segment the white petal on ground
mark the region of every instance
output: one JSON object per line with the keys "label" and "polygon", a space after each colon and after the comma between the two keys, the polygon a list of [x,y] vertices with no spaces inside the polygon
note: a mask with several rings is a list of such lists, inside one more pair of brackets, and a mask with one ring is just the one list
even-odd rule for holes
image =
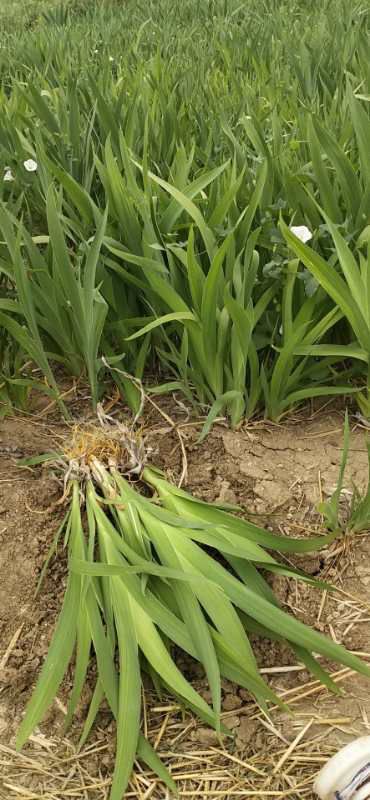
{"label": "white petal on ground", "polygon": [[312,239],[312,234],[308,227],[303,225],[304,226],[291,226],[290,229],[293,234],[304,243],[305,243],[311,239]]}
{"label": "white petal on ground", "polygon": [[9,182],[14,181],[14,177],[10,168],[6,168],[3,179],[5,182]]}
{"label": "white petal on ground", "polygon": [[37,162],[32,159],[27,159],[29,160],[24,161],[24,168],[25,168],[27,172],[34,172],[37,170],[38,166]]}

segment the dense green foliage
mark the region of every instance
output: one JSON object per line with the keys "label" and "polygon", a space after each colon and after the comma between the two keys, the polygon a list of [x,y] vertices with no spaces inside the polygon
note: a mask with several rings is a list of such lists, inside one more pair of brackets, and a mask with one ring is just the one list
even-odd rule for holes
{"label": "dense green foliage", "polygon": [[[355,391],[363,411],[368,412],[368,368],[370,348],[369,266],[370,212],[370,117],[369,2],[325,2],[273,1],[202,0],[94,3],[81,1],[62,5],[36,2],[25,11],[23,31],[9,22],[0,55],[0,164],[7,179],[1,182],[0,309],[3,392],[13,402],[25,402],[28,378],[20,368],[29,359],[45,374],[50,393],[56,394],[55,366],[59,364],[74,376],[86,371],[94,405],[103,391],[109,363],[122,371],[111,373],[133,407],[138,393],[126,374],[142,379],[146,365],[157,374],[155,390],[178,389],[191,401],[212,406],[211,417],[225,407],[234,423],[262,408],[273,419],[306,397]],[[313,237],[304,245],[288,228],[305,225]]]}

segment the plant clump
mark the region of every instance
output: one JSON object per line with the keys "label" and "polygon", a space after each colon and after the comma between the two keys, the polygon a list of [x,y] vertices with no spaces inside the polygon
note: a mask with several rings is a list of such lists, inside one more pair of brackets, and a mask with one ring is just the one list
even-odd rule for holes
{"label": "plant clump", "polygon": [[[277,560],[274,553],[306,552],[328,546],[337,532],[304,540],[281,537],[226,511],[222,506],[207,504],[169,483],[162,473],[146,464],[145,445],[139,436],[125,425],[104,415],[100,408],[98,423],[75,427],[61,454],[50,454],[49,462],[64,470],[66,514],[58,533],[68,553],[68,580],[60,615],[43,668],[18,734],[18,747],[22,745],[42,718],[59,689],[69,664],[74,658],[74,679],[64,727],[69,727],[81,697],[91,658],[96,659],[97,679],[81,737],[84,744],[105,698],[116,721],[116,762],[110,800],[120,800],[128,784],[135,758],[142,758],[174,792],[174,782],[141,730],[142,676],[147,673],[158,691],[163,689],[221,734],[230,734],[221,721],[221,680],[222,676],[243,686],[267,714],[270,703],[281,703],[260,673],[249,638],[256,633],[271,640],[286,640],[298,660],[331,690],[338,688],[320,662],[320,656],[341,663],[370,677],[370,667],[356,656],[284,611],[263,574],[268,571],[315,584],[313,579]],[[202,665],[210,687],[211,703],[206,702],[177,667],[174,648],[179,648]],[[140,489],[145,483],[146,495]]]}

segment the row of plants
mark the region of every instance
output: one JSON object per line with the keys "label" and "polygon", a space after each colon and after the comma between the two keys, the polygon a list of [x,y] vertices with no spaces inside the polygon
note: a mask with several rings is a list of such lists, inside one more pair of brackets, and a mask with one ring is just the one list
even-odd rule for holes
{"label": "row of plants", "polygon": [[[180,390],[191,403],[209,406],[213,417],[225,408],[233,424],[259,411],[275,420],[299,401],[319,395],[355,393],[365,414],[368,409],[369,312],[367,306],[367,256],[370,210],[367,32],[368,18],[361,6],[334,17],[328,6],[316,19],[309,45],[306,26],[299,60],[287,53],[287,25],[304,20],[298,2],[288,13],[271,3],[265,17],[254,20],[254,4],[244,12],[231,4],[214,4],[214,14],[208,19],[205,4],[198,4],[190,37],[184,16],[172,13],[165,2],[149,8],[148,15],[137,28],[135,42],[124,53],[117,51],[116,6],[55,10],[23,43],[21,56],[11,35],[8,46],[12,67],[8,76],[3,63],[0,134],[0,155],[4,170],[0,223],[1,325],[16,346],[3,343],[15,362],[3,368],[4,413],[15,396],[24,403],[29,375],[18,366],[34,361],[47,379],[47,390],[56,397],[55,364],[75,376],[87,373],[94,407],[103,392],[111,364],[121,369],[112,373],[129,403],[135,408],[137,388],[122,372],[141,380],[145,371],[155,373],[155,391]],[[347,41],[338,59],[320,50],[331,23],[338,41]],[[110,56],[103,38],[103,19],[110,38]],[[291,233],[305,227],[307,244]],[[247,25],[251,39],[248,46],[240,47]],[[210,34],[211,45],[206,52],[202,44]],[[164,26],[158,40],[159,16]],[[81,30],[89,33],[81,44]]]}

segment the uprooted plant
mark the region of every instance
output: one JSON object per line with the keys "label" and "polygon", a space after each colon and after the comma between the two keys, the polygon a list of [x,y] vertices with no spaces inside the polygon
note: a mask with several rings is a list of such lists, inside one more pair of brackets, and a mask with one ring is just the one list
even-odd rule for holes
{"label": "uprooted plant", "polygon": [[[70,723],[81,697],[92,655],[96,658],[97,680],[80,741],[86,740],[104,698],[109,705],[117,725],[116,760],[110,800],[121,800],[128,783],[135,758],[141,758],[175,792],[174,781],[141,731],[141,704],[142,672],[148,673],[156,686],[161,686],[219,732],[230,733],[221,723],[221,676],[226,677],[247,689],[262,709],[268,710],[269,702],[282,704],[260,674],[249,639],[249,633],[257,633],[271,640],[286,639],[296,656],[328,689],[338,689],[317,658],[317,654],[341,663],[370,677],[370,667],[350,652],[283,611],[259,568],[315,583],[300,572],[277,561],[269,551],[302,553],[325,547],[333,540],[335,533],[304,540],[287,539],[267,531],[230,513],[223,507],[202,502],[169,483],[160,472],[147,466],[144,443],[130,428],[102,414],[99,423],[76,428],[62,452],[50,454],[50,463],[63,472],[67,512],[56,538],[63,536],[68,552],[68,578],[62,609],[39,680],[18,734],[18,747],[23,745],[52,702],[74,655],[74,681],[66,716],[66,728]],[[181,673],[170,651],[174,644],[202,664],[210,686],[213,705],[209,706]]]}

